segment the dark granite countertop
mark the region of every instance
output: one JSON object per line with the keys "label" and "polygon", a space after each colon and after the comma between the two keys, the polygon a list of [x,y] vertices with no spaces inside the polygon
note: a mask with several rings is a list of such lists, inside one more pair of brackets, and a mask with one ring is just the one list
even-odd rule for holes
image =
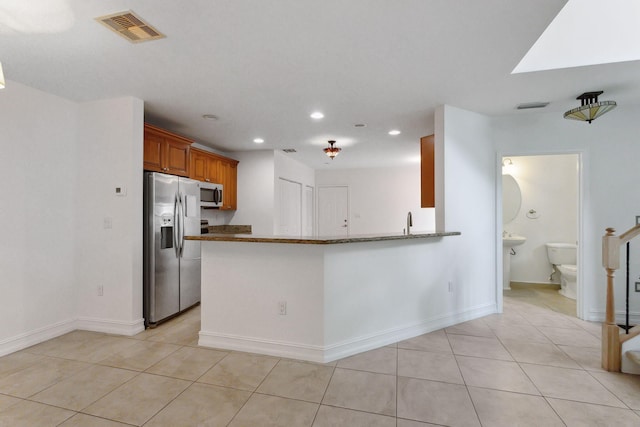
{"label": "dark granite countertop", "polygon": [[211,241],[244,242],[271,243],[308,244],[334,244],[381,241],[421,239],[428,238],[435,238],[460,235],[460,232],[413,232],[408,235],[400,233],[369,234],[329,237],[302,237],[280,236],[260,236],[248,234],[208,234],[193,236],[187,236],[184,238],[188,240]]}

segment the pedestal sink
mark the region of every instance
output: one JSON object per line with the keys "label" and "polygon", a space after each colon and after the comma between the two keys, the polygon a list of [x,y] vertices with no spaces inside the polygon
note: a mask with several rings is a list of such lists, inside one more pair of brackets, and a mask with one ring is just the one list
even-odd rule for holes
{"label": "pedestal sink", "polygon": [[525,237],[517,235],[510,233],[504,233],[503,236],[503,290],[510,290],[510,252],[513,247],[521,245],[525,243],[526,239]]}

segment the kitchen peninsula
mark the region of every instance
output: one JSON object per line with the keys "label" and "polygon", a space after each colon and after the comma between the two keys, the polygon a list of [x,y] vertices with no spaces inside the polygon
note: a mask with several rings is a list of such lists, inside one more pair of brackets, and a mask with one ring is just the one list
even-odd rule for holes
{"label": "kitchen peninsula", "polygon": [[343,237],[304,237],[209,234],[185,238],[202,241],[202,312],[199,345],[287,357],[319,362],[327,362],[418,335],[465,320],[451,308],[455,305],[451,298],[451,278],[442,273],[447,269],[434,268],[433,260],[440,260],[447,247],[444,237],[460,235],[459,231],[408,234],[363,235]]}

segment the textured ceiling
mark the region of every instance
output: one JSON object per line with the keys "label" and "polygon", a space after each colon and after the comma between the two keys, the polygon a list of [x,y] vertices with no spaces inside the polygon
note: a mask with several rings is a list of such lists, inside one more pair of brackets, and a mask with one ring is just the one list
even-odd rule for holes
{"label": "textured ceiling", "polygon": [[[515,111],[517,103],[547,101],[551,103],[545,110],[562,112],[577,105],[576,96],[585,91],[604,90],[603,100],[614,99],[621,106],[638,100],[640,68],[638,61],[532,73],[510,74],[566,2],[561,0],[514,1],[510,0],[269,0],[133,0],[5,0],[0,7],[0,57],[7,81],[16,81],[78,102],[132,95],[145,101],[145,119],[222,151],[295,148],[298,152],[289,155],[315,168],[370,167],[405,164],[419,156],[419,137],[432,133],[434,107],[447,104],[489,115],[537,114],[533,111]],[[133,44],[107,30],[93,18],[131,9],[168,37],[157,41]],[[331,162],[321,151],[328,139],[335,139],[344,152]],[[323,121],[312,121],[308,114],[317,109],[325,113]],[[203,120],[202,114],[215,114],[219,121]],[[403,131],[394,137],[387,134],[391,128]],[[260,146],[252,142],[256,136],[266,139]],[[365,128],[354,128],[357,123],[367,124]],[[22,8],[17,17],[12,7]]]}

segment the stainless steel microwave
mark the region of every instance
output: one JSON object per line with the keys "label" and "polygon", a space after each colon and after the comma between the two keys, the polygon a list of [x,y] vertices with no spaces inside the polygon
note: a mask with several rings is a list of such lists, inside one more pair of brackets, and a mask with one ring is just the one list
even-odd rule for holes
{"label": "stainless steel microwave", "polygon": [[222,184],[217,184],[205,182],[200,182],[200,203],[201,207],[206,208],[211,208],[222,207],[223,203],[223,188]]}

